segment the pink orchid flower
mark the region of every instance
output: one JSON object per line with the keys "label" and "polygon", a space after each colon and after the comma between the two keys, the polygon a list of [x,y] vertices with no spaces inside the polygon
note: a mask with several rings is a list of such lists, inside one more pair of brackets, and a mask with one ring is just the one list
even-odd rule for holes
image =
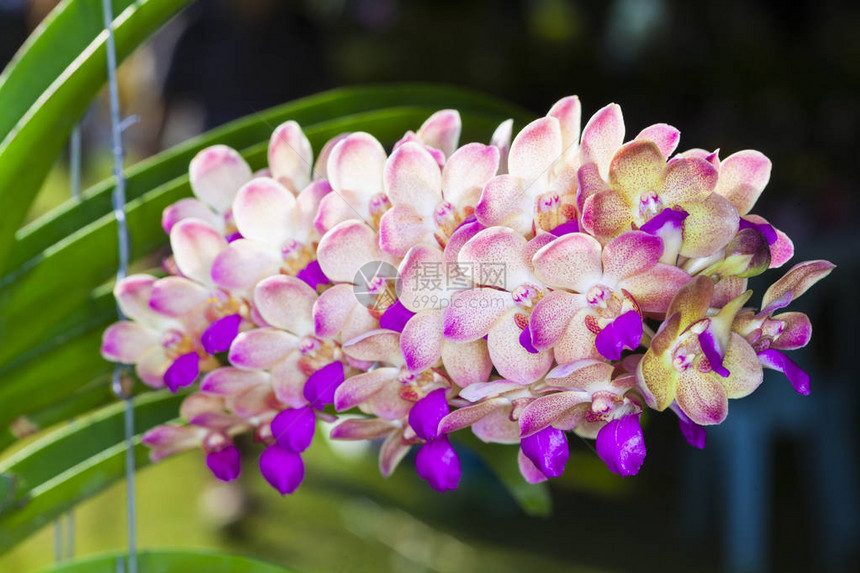
{"label": "pink orchid flower", "polygon": [[486,182],[495,175],[499,164],[499,150],[495,147],[474,143],[461,147],[449,157],[441,171],[435,159],[424,147],[408,141],[396,149],[386,163],[384,175],[385,190],[392,207],[380,219],[380,247],[393,255],[402,257],[413,245],[446,245],[449,237],[474,210]]}
{"label": "pink orchid flower", "polygon": [[553,359],[551,351],[532,348],[528,331],[530,315],[535,305],[547,291],[543,282],[537,278],[531,261],[533,253],[555,237],[547,234],[529,241],[509,227],[492,227],[479,232],[459,250],[458,263],[474,269],[476,287],[461,291],[453,295],[443,314],[444,336],[453,342],[470,343],[486,336],[489,355],[495,368],[501,376],[510,381],[528,384],[540,378],[550,369]]}
{"label": "pink orchid flower", "polygon": [[731,331],[732,323],[743,305],[752,293],[748,291],[715,313],[710,311],[714,290],[713,282],[707,277],[699,276],[680,288],[666,312],[667,318],[651,341],[650,347],[638,364],[636,375],[638,384],[649,406],[661,412],[676,400],[679,407],[694,423],[701,425],[719,424],[728,414],[728,399],[741,398],[753,392],[762,381],[762,368],[755,351],[743,336]]}
{"label": "pink orchid flower", "polygon": [[753,347],[764,367],[776,370],[784,373],[798,393],[805,395],[810,393],[809,376],[781,351],[803,348],[809,341],[812,333],[812,327],[809,319],[804,313],[796,312],[775,313],[800,296],[813,285],[831,273],[836,266],[827,261],[819,260],[800,263],[791,268],[783,277],[771,285],[765,293],[762,302],[762,309],[758,314],[751,309],[744,309],[737,314],[731,330],[745,337]]}
{"label": "pink orchid flower", "polygon": [[661,238],[639,231],[630,231],[615,238],[603,248],[595,238],[583,233],[571,233],[552,241],[533,255],[535,272],[542,282],[555,289],[537,302],[530,320],[532,343],[539,350],[552,350],[558,364],[567,364],[583,359],[604,357],[617,360],[623,347],[635,350],[642,336],[642,316],[663,315],[678,288],[690,280],[689,275],[676,267],[659,262],[664,250]]}

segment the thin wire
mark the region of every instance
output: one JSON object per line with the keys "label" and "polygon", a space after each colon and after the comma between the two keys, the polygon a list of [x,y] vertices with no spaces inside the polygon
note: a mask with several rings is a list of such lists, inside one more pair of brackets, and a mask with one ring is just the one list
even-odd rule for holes
{"label": "thin wire", "polygon": [[81,138],[80,125],[77,125],[72,132],[70,140],[70,168],[71,194],[73,198],[80,199],[81,195]]}
{"label": "thin wire", "polygon": [[[122,123],[120,119],[119,91],[117,77],[117,62],[115,40],[112,26],[113,20],[112,8],[110,0],[102,0],[105,31],[108,31],[106,46],[111,118],[111,144],[114,160],[114,172],[116,183],[113,194],[113,203],[114,213],[117,223],[118,259],[117,281],[121,280],[127,276],[129,257],[129,236],[125,208],[124,154],[122,142]],[[128,564],[128,573],[137,573],[136,522],[134,432],[134,410],[131,394],[122,387],[122,368],[118,364],[114,370],[112,387],[114,392],[125,401],[126,480]],[[118,307],[118,313],[121,319],[123,312]]]}
{"label": "thin wire", "polygon": [[53,522],[54,540],[54,561],[59,564],[63,558],[63,548],[61,516]]}

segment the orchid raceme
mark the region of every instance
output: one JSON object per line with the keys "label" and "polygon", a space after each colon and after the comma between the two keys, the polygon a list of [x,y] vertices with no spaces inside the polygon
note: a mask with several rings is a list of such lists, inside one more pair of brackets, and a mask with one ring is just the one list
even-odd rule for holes
{"label": "orchid raceme", "polygon": [[739,151],[720,161],[718,153],[695,149],[677,153],[680,131],[666,124],[651,125],[627,142],[621,108],[614,103],[599,110],[582,128],[579,98],[562,98],[546,115],[514,133],[510,120],[499,126],[489,143],[460,142],[461,120],[456,110],[439,111],[388,150],[368,132],[335,136],[316,156],[297,122],[285,122],[271,134],[267,168],[254,174],[239,153],[222,145],[205,149],[190,164],[193,195],[165,209],[162,223],[173,247],[168,276],[134,275],[118,282],[114,292],[125,318],[104,332],[103,357],[135,366],[139,378],[151,387],[194,388],[181,407],[182,422],[153,429],[144,438],[154,459],[199,446],[216,478],[229,481],[239,476],[242,459],[234,437],[249,432],[263,445],[257,461],[264,478],[281,494],[293,493],[305,477],[303,454],[318,433],[318,421],[334,422],[330,437],[341,440],[380,440],[379,469],[387,477],[412,450],[417,474],[439,492],[456,488],[462,475],[455,433],[469,429],[484,442],[511,444],[524,479],[533,484],[562,474],[569,456],[568,432],[591,441],[610,471],[625,477],[639,472],[646,458],[643,418],[670,408],[678,418],[682,435],[695,447],[705,447],[705,426],[724,422],[730,400],[749,396],[763,381],[763,367],[782,371],[799,394],[811,392],[809,376],[785,353],[808,344],[812,325],[806,314],[781,310],[835,268],[824,260],[798,263],[766,291],[758,309],[746,279],[786,263],[794,254],[790,238],[751,211],[770,178],[771,162],[758,151]]}

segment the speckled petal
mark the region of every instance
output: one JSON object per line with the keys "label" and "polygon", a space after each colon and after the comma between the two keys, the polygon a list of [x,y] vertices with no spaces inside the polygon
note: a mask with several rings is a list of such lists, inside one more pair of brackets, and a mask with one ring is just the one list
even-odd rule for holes
{"label": "speckled petal", "polygon": [[199,219],[189,218],[181,221],[173,226],[170,235],[170,241],[176,264],[183,275],[204,285],[211,284],[211,269],[216,258],[227,246],[227,242],[218,230]]}
{"label": "speckled petal", "polygon": [[113,324],[103,333],[101,351],[102,356],[107,360],[131,364],[136,363],[146,355],[152,348],[160,343],[158,333],[154,330],[138,323],[131,321],[122,321]]}
{"label": "speckled petal", "polygon": [[706,160],[694,158],[680,158],[669,163],[665,171],[663,185],[659,195],[665,207],[672,207],[677,204],[685,207],[688,202],[702,201],[712,192],[717,182],[719,172]]}
{"label": "speckled petal", "polygon": [[239,191],[233,204],[233,215],[237,228],[244,238],[256,240],[280,250],[284,242],[295,235],[293,214],[296,204],[295,195],[274,179],[259,177],[254,179],[243,186]]}
{"label": "speckled petal", "polygon": [[678,373],[673,366],[670,353],[659,354],[655,353],[652,348],[644,356],[637,366],[636,376],[638,385],[649,406],[659,411],[666,409],[674,401],[678,383]]}
{"label": "speckled petal", "polygon": [[502,314],[514,304],[509,294],[495,289],[479,288],[460,292],[454,295],[449,306],[444,309],[443,319],[444,323],[444,334],[447,339],[459,342],[469,342],[481,338],[487,334]]}
{"label": "speckled petal", "polygon": [[296,408],[306,405],[308,401],[304,396],[303,390],[308,377],[301,369],[300,361],[303,355],[298,351],[293,351],[274,365],[271,369],[271,386],[279,402],[289,407]]}
{"label": "speckled petal", "polygon": [[410,204],[399,204],[386,211],[380,219],[379,228],[379,246],[386,252],[397,257],[403,257],[413,246],[427,242],[435,242],[432,237],[433,225],[432,220],[423,218]]}
{"label": "speckled petal", "polygon": [[459,209],[476,206],[481,196],[482,191],[487,182],[496,174],[499,164],[500,150],[493,146],[488,146],[478,143],[470,143],[460,148],[449,157],[442,172],[442,187],[444,199]]}
{"label": "speckled petal", "polygon": [[785,275],[770,286],[764,294],[761,306],[764,313],[772,305],[788,294],[788,300],[795,300],[808,290],[813,285],[827,276],[836,266],[826,260],[813,260],[799,263],[792,267]]}
{"label": "speckled petal", "polygon": [[636,204],[641,194],[650,191],[655,191],[659,189],[665,165],[665,160],[660,150],[654,142],[647,140],[639,140],[625,144],[614,155],[609,167],[609,182],[612,188],[623,194],[631,203]]}
{"label": "speckled petal", "polygon": [[207,302],[209,295],[209,290],[197,283],[183,277],[169,276],[158,280],[153,283],[149,302],[150,307],[157,312],[166,316],[179,317]]}
{"label": "speckled petal", "polygon": [[531,343],[537,350],[547,350],[553,347],[561,338],[575,314],[585,304],[584,298],[564,291],[552,291],[542,298],[533,309],[530,318]]}
{"label": "speckled petal", "polygon": [[680,140],[680,133],[678,129],[670,125],[663,123],[658,123],[645,128],[636,136],[635,140],[648,140],[653,142],[658,146],[665,160],[669,158],[676,149]]}
{"label": "speckled petal", "polygon": [[297,278],[284,275],[276,275],[259,282],[254,291],[254,302],[259,313],[268,324],[300,336],[314,333],[313,306],[317,299],[316,292],[304,282]]}
{"label": "speckled petal", "polygon": [[455,342],[448,340],[444,340],[442,346],[442,361],[447,373],[455,383],[461,387],[465,387],[474,384],[483,383],[488,380],[493,367],[486,342],[483,338],[469,342]]}
{"label": "speckled petal", "polygon": [[429,117],[416,132],[417,137],[426,145],[442,151],[447,158],[457,149],[462,125],[460,114],[456,109],[440,110]]}
{"label": "speckled petal", "polygon": [[325,338],[331,338],[342,332],[343,339],[348,340],[364,332],[378,328],[378,323],[368,310],[358,302],[351,284],[343,284],[333,286],[322,293],[314,304],[313,313],[316,337]]}
{"label": "speckled petal", "polygon": [[526,384],[536,381],[546,373],[552,365],[553,355],[551,351],[544,351],[533,354],[527,351],[519,342],[519,336],[522,330],[515,319],[516,311],[508,311],[493,326],[488,335],[488,350],[494,366],[501,376],[510,381]]}
{"label": "speckled petal", "polygon": [[[475,270],[475,281],[484,286],[491,286],[504,289],[510,292],[517,286],[529,282],[531,275],[528,265],[528,261],[523,257],[527,242],[521,234],[507,227],[491,227],[478,233],[461,248],[458,257],[458,262],[472,266]],[[501,277],[496,273],[483,271],[486,269],[503,269]],[[484,275],[489,277],[488,281],[484,281]]]}
{"label": "speckled petal", "polygon": [[643,273],[631,276],[620,282],[618,286],[628,291],[634,298],[642,311],[646,313],[662,313],[666,311],[673,297],[683,285],[687,284],[691,279],[690,275],[678,267],[661,263],[659,263]]}
{"label": "speckled petal", "polygon": [[685,221],[684,230],[684,238],[680,254],[687,257],[707,257],[724,247],[734,237],[738,227],[739,217],[735,208],[728,200],[718,194],[711,194],[708,198],[699,202],[685,204],[684,208],[689,214]]}
{"label": "speckled petal", "polygon": [[215,228],[223,232],[224,228],[224,222],[223,217],[216,213],[207,205],[201,201],[195,198],[184,198],[165,208],[162,215],[162,227],[168,235],[175,224],[184,219],[193,217],[199,219],[204,220]]}
{"label": "speckled petal", "polygon": [[562,137],[562,144],[564,151],[579,144],[581,129],[581,104],[579,99],[576,95],[565,97],[557,101],[550,109],[547,115],[554,117],[559,121]]}
{"label": "speckled petal", "polygon": [[581,221],[581,226],[583,230],[594,235],[604,241],[608,240],[632,228],[633,218],[631,205],[626,198],[613,189],[597,192],[588,196],[583,203]]}
{"label": "speckled petal", "polygon": [[624,141],[625,129],[622,112],[620,106],[613,103],[602,108],[591,117],[583,130],[581,147],[584,158],[583,164],[592,162],[597,164],[601,177],[607,178],[610,161],[615,153]]}
{"label": "speckled petal", "polygon": [[482,192],[481,197],[475,209],[475,214],[479,222],[485,226],[506,225],[515,229],[525,235],[531,231],[533,216],[533,207],[530,203],[529,196],[524,188],[526,184],[519,178],[512,175],[499,175],[488,181]]}
{"label": "speckled petal", "polygon": [[268,150],[268,162],[273,178],[296,194],[309,183],[311,178],[311,168],[313,161],[313,154],[311,145],[298,123],[291,120],[280,124],[273,132],[270,138]]}
{"label": "speckled petal", "polygon": [[809,318],[806,314],[799,312],[786,312],[771,317],[772,320],[782,322],[782,331],[773,341],[770,347],[785,350],[791,350],[800,348],[805,346],[811,338],[812,332],[812,326]]}
{"label": "speckled petal", "polygon": [[584,233],[571,233],[557,239],[542,248],[534,255],[533,260],[536,275],[546,284],[553,287],[565,288],[583,293],[602,278],[601,247],[598,241]]}
{"label": "speckled petal", "polygon": [[224,145],[215,145],[202,150],[192,159],[189,169],[191,187],[196,196],[222,213],[228,211],[239,188],[253,176],[249,166],[237,151]]}
{"label": "speckled petal", "polygon": [[578,391],[566,391],[555,393],[540,397],[529,403],[521,413],[519,419],[520,435],[526,438],[552,425],[557,420],[565,416],[567,412],[580,404],[591,402],[591,396],[588,392]]}
{"label": "speckled petal", "polygon": [[728,397],[721,377],[713,371],[701,372],[694,364],[678,375],[677,400],[679,406],[692,421],[700,425],[712,425],[721,423],[726,417],[728,413]]}
{"label": "speckled petal", "polygon": [[331,151],[327,164],[327,173],[329,181],[335,191],[349,190],[355,193],[357,197],[368,197],[383,191],[383,172],[387,156],[383,147],[372,135],[361,132],[351,134],[337,143]]}
{"label": "speckled petal", "polygon": [[280,270],[283,260],[278,250],[267,246],[262,243],[246,239],[239,239],[230,243],[213,261],[211,273],[211,280],[218,286],[231,291],[250,291],[263,278],[277,274]]}
{"label": "speckled petal", "polygon": [[378,261],[391,262],[391,257],[380,250],[377,244],[377,235],[372,229],[362,222],[357,220],[351,220],[340,223],[324,235],[319,244],[317,255],[321,267],[326,276],[335,282],[353,282],[358,271],[366,263]]}
{"label": "speckled petal", "polygon": [[513,140],[508,158],[508,171],[522,180],[527,187],[531,185],[540,179],[545,179],[552,164],[559,159],[563,151],[561,127],[558,120],[553,117],[544,117],[531,122],[522,129]]}
{"label": "speckled petal", "polygon": [[409,320],[401,333],[400,342],[403,358],[408,369],[415,374],[423,371],[437,363],[441,357],[443,341],[442,334],[443,327],[442,312],[438,310],[426,310],[418,313]]}
{"label": "speckled petal", "polygon": [[678,326],[679,331],[683,331],[694,322],[704,317],[710,305],[714,289],[712,279],[699,275],[678,290],[667,310],[667,317],[677,312],[681,314]]}
{"label": "speckled petal", "polygon": [[621,281],[629,277],[649,271],[659,260],[663,253],[663,242],[659,237],[640,231],[631,231],[622,234],[611,241],[604,247],[602,254],[603,275],[605,280],[615,282]]}
{"label": "speckled petal", "polygon": [[719,178],[715,191],[730,200],[741,215],[746,215],[752,208],[769,181],[771,173],[771,161],[763,154],[754,150],[745,150],[734,153],[722,161],[719,171]]}
{"label": "speckled petal", "polygon": [[297,347],[299,341],[296,336],[273,328],[260,328],[251,331],[240,333],[231,346],[229,354],[230,363],[237,367],[247,369],[269,369]]}
{"label": "speckled petal", "polygon": [[400,333],[387,330],[374,330],[346,342],[343,346],[343,351],[351,357],[365,361],[379,361],[397,365],[402,364],[402,355],[400,345]]}
{"label": "speckled petal", "polygon": [[763,379],[762,367],[755,352],[746,339],[736,333],[731,333],[729,344],[723,359],[723,366],[729,371],[730,375],[723,382],[727,397],[731,399],[742,398],[752,393],[761,383]]}

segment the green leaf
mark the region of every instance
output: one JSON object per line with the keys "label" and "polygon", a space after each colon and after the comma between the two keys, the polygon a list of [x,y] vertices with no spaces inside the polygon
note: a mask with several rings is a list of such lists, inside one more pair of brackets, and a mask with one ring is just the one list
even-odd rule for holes
{"label": "green leaf", "polygon": [[[147,573],[205,572],[210,573],[285,573],[287,569],[250,558],[234,555],[196,550],[160,550],[156,551],[145,550],[138,553],[137,557],[138,569]],[[116,573],[118,560],[127,558],[126,554],[115,553],[95,557],[83,558],[67,564],[58,565],[42,570],[42,573]]]}
{"label": "green leaf", "polygon": [[[7,121],[17,121],[12,128],[4,123],[0,131],[3,136],[0,149],[0,210],[4,215],[0,221],[0,269],[4,266],[5,260],[12,248],[14,235],[55,159],[63,148],[73,127],[79,120],[106,79],[106,32],[96,30],[101,9],[99,0],[68,0],[59,7],[55,13],[17,56],[12,68],[5,72],[0,90],[0,109],[12,108]],[[117,55],[120,61],[184,6],[190,0],[136,0],[114,3],[116,8],[125,8],[117,13],[114,21]],[[58,59],[55,63],[46,63],[52,58]],[[71,62],[62,66],[72,56]]]}
{"label": "green leaf", "polygon": [[469,432],[459,432],[451,436],[454,441],[462,444],[474,452],[492,471],[500,480],[507,490],[526,514],[541,517],[550,515],[552,511],[552,499],[546,482],[531,484],[525,481],[519,471],[516,453],[510,445],[482,442]]}
{"label": "green leaf", "polygon": [[[125,475],[124,457],[126,446],[124,439],[124,403],[118,402],[51,432],[0,463],[0,552],[3,552],[79,502],[89,497]],[[135,418],[136,467],[141,467],[149,463],[147,449],[139,443],[141,434],[149,428],[176,418],[183,395],[173,395],[166,391],[158,391],[134,398]]]}

